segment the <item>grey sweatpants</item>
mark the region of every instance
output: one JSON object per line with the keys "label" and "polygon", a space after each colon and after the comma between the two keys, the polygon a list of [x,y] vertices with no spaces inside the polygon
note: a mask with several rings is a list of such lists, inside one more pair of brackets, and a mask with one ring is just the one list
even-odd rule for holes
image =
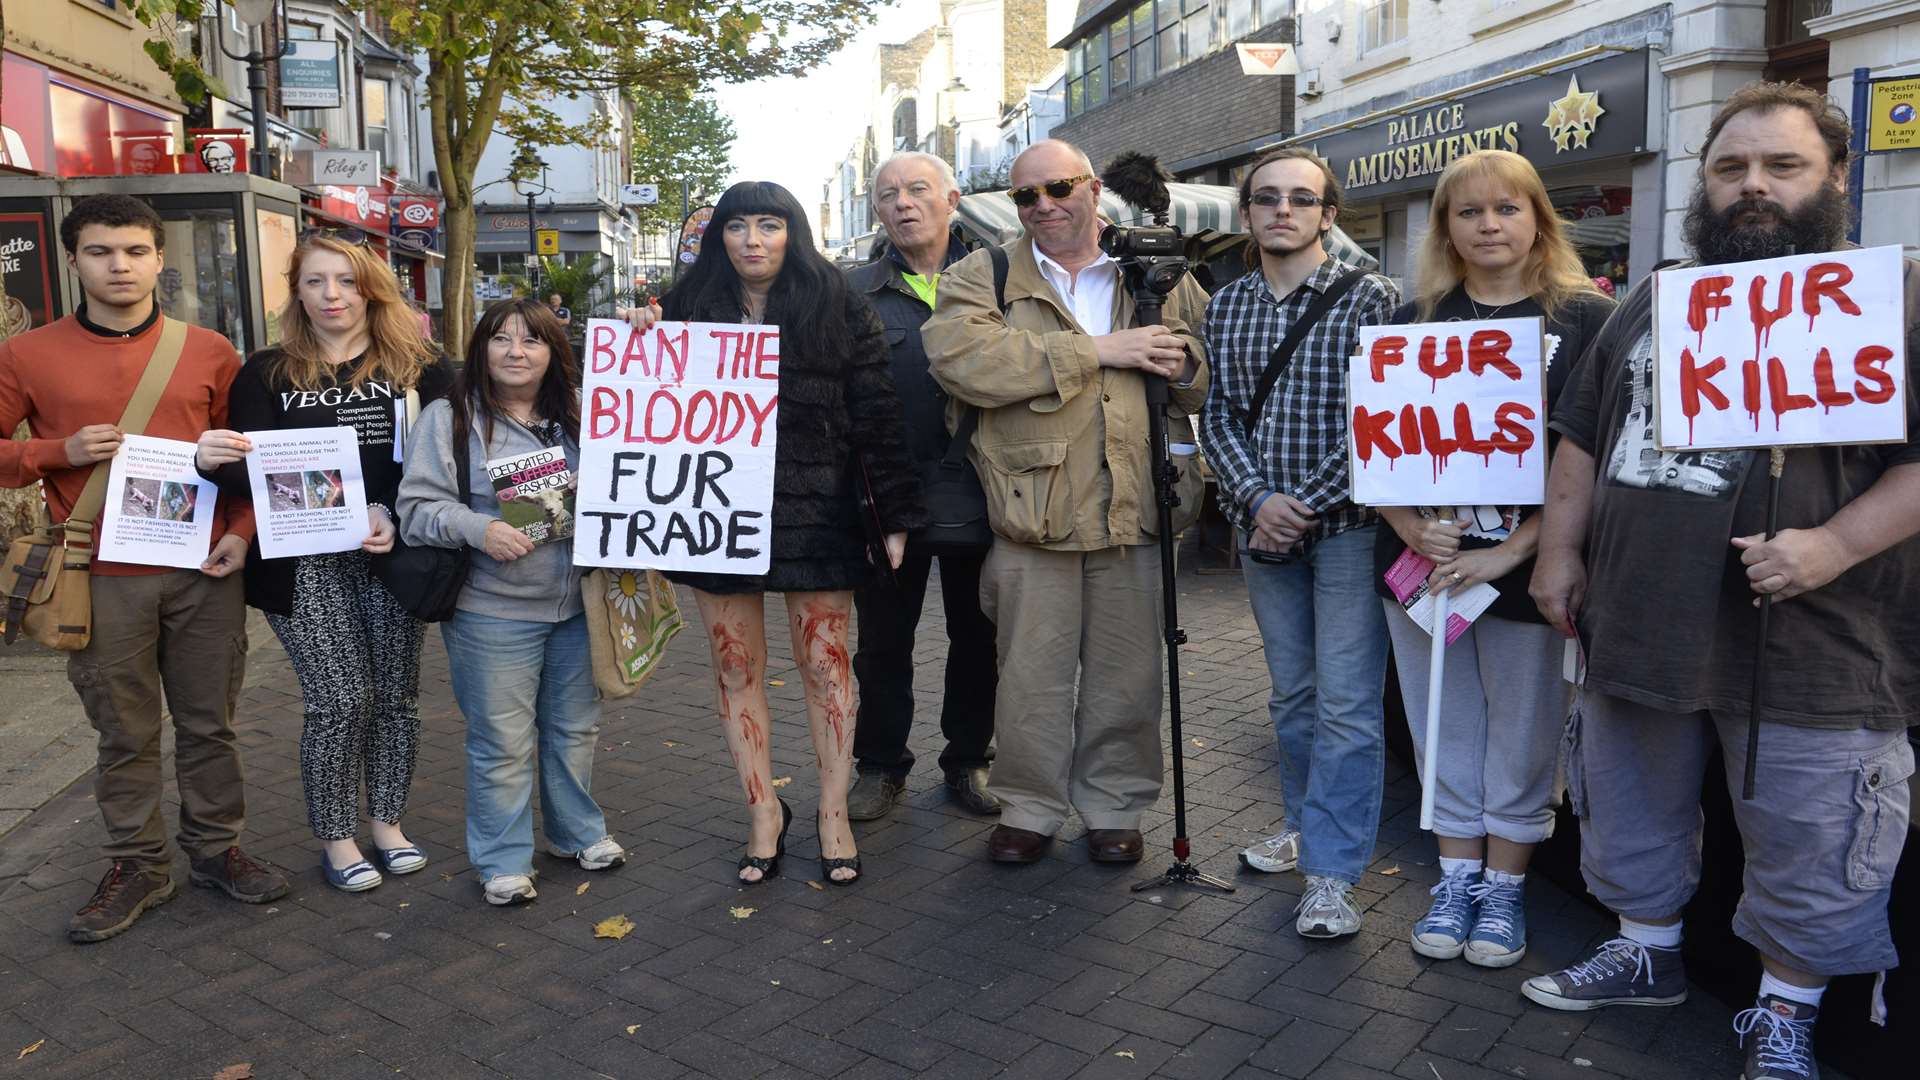
{"label": "grey sweatpants", "polygon": [[1741,799],[1747,732],[1745,715],[1667,712],[1599,692],[1582,692],[1568,730],[1568,788],[1581,825],[1582,871],[1591,892],[1611,910],[1628,918],[1659,918],[1679,913],[1697,888],[1701,869],[1701,784],[1713,743],[1718,739],[1745,856],[1743,894],[1732,922],[1735,933],[1765,955],[1813,975],[1830,976],[1890,970],[1898,961],[1887,918],[1892,881],[1907,834],[1914,755],[1904,731],[1834,730],[1765,723],[1761,728],[1755,799]]}
{"label": "grey sweatpants", "polygon": [[[1472,839],[1491,836],[1519,844],[1538,844],[1550,835],[1557,792],[1554,784],[1571,689],[1562,676],[1563,637],[1553,627],[1483,614],[1446,651],[1441,703],[1437,778],[1421,777],[1423,783],[1435,783],[1434,833],[1445,838]],[[1394,601],[1383,601],[1417,766],[1423,766],[1431,637]]]}
{"label": "grey sweatpants", "polygon": [[995,622],[1000,672],[995,708],[998,751],[990,770],[990,787],[1003,804],[1002,825],[1053,835],[1075,811],[1089,829],[1138,829],[1144,811],[1161,795],[1163,763],[1159,726],[1162,697],[1160,559],[1157,546],[1115,547],[1085,552],[1047,550],[996,538],[981,572],[982,611]]}

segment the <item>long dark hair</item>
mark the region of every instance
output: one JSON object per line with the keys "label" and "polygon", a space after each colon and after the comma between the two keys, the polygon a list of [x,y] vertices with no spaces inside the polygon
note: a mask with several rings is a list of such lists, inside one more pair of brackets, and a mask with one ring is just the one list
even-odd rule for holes
{"label": "long dark hair", "polygon": [[703,312],[722,305],[730,314],[744,308],[745,294],[725,248],[724,233],[728,221],[749,215],[773,215],[786,221],[787,238],[782,267],[770,290],[765,321],[780,325],[782,340],[791,345],[793,354],[822,358],[848,356],[853,342],[845,315],[847,290],[842,274],[817,251],[805,213],[795,198],[780,184],[764,181],[746,181],[731,186],[718,202],[705,233],[697,260],[662,298],[663,313],[668,320],[699,320]]}
{"label": "long dark hair", "polygon": [[491,446],[496,415],[502,412],[488,363],[489,341],[509,319],[519,317],[530,332],[548,346],[551,358],[536,395],[536,413],[561,424],[568,436],[578,443],[580,423],[579,393],[581,374],[563,325],[543,302],[524,297],[496,301],[483,312],[469,340],[465,363],[457,378],[451,399],[454,446],[463,443],[471,432],[474,413],[479,412],[483,445]]}

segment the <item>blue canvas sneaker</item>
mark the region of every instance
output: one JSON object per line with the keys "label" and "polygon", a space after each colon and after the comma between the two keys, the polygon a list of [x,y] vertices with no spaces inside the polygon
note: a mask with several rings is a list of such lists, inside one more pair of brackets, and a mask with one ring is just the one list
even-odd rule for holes
{"label": "blue canvas sneaker", "polygon": [[1474,921],[1473,872],[1464,870],[1446,875],[1429,892],[1435,898],[1427,914],[1414,924],[1411,937],[1412,948],[1417,954],[1436,959],[1453,959],[1461,956]]}
{"label": "blue canvas sneaker", "polygon": [[1504,968],[1518,962],[1526,953],[1526,936],[1523,883],[1482,881],[1469,889],[1476,906],[1475,923],[1465,945],[1465,958],[1470,964],[1490,968]]}

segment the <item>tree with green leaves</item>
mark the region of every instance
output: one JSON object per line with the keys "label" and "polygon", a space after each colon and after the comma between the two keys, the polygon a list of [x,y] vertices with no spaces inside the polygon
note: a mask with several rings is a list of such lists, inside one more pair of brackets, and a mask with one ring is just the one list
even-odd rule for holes
{"label": "tree with green leaves", "polygon": [[632,208],[641,234],[677,227],[681,223],[683,205],[691,207],[715,197],[731,171],[730,152],[736,136],[732,122],[707,95],[638,87],[628,95],[633,105],[632,182],[659,184],[659,204]]}
{"label": "tree with green leaves", "polygon": [[455,355],[462,353],[471,321],[476,172],[489,140],[499,133],[520,146],[600,145],[615,134],[590,124],[566,124],[551,106],[558,98],[599,92],[646,91],[689,93],[700,86],[806,72],[830,56],[870,19],[870,0],[556,0],[356,0],[389,20],[392,43],[425,54],[430,137],[445,204],[443,219],[447,240],[444,288],[446,348]]}

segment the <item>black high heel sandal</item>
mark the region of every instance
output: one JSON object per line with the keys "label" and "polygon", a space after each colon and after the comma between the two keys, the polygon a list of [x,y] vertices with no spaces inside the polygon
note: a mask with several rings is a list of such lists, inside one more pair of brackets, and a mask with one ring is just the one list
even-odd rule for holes
{"label": "black high heel sandal", "polygon": [[[824,839],[822,843],[820,862],[822,877],[827,885],[842,886],[849,886],[860,880],[862,871],[860,856],[848,858],[829,858],[824,855]],[[842,879],[833,877],[833,870],[849,869],[853,871],[853,876]]]}
{"label": "black high heel sandal", "polygon": [[764,883],[779,875],[781,860],[785,850],[785,840],[793,819],[793,814],[789,805],[779,798],[782,811],[783,823],[777,841],[776,854],[769,858],[743,854],[738,865],[738,870],[757,869],[762,875],[756,879],[739,878],[740,883],[744,885],[755,885]]}

